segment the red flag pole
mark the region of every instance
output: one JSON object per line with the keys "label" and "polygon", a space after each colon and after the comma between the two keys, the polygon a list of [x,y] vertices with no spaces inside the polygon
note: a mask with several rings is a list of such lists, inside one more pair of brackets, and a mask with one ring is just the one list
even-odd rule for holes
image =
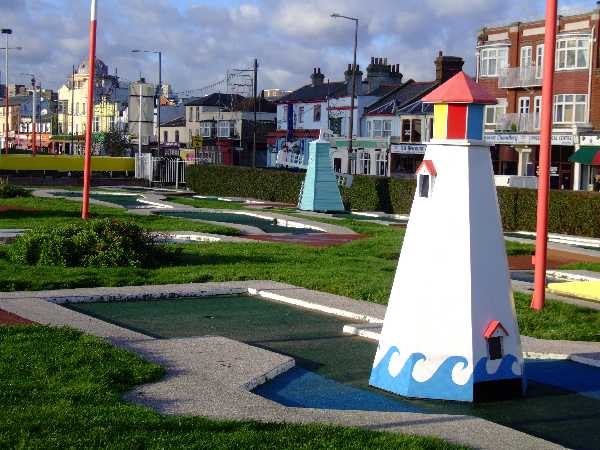
{"label": "red flag pole", "polygon": [[97,26],[96,14],[97,12],[96,0],[91,0],[90,44],[89,51],[88,74],[89,75],[88,84],[87,120],[86,128],[85,143],[84,174],[83,194],[82,215],[83,220],[89,218],[89,199],[90,183],[91,161],[92,128],[94,108],[94,95],[95,73],[96,34]]}
{"label": "red flag pole", "polygon": [[539,311],[544,308],[545,298],[547,259],[548,225],[549,193],[549,178],[552,135],[553,96],[555,61],[557,22],[557,0],[546,0],[546,7],[545,38],[544,45],[544,58],[542,96],[541,126],[540,141],[539,162],[536,240],[534,294],[531,305],[532,309]]}

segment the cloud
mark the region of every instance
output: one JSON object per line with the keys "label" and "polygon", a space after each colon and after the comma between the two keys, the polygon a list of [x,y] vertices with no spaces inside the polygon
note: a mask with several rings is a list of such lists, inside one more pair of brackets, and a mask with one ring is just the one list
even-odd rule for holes
{"label": "cloud", "polygon": [[[399,63],[406,78],[428,80],[434,77],[433,61],[439,50],[466,58],[466,71],[473,72],[474,50],[477,32],[482,26],[543,17],[545,1],[540,0],[369,0],[275,0],[104,0],[99,3],[98,55],[125,80],[135,80],[141,74],[150,80],[156,80],[157,61],[155,56],[130,54],[133,47],[163,51],[163,79],[171,83],[176,92],[199,88],[224,78],[227,70],[236,67],[247,67],[256,56],[260,63],[260,87],[292,89],[307,83],[313,67],[320,67],[330,80],[342,79],[344,69],[352,58],[353,24],[346,20],[329,18],[332,11],[359,18],[359,62],[364,69],[372,56],[388,57],[390,62]],[[73,64],[77,65],[86,58],[88,43],[89,0],[0,0],[0,26],[14,28],[11,44],[24,46],[24,51],[11,54],[11,81],[26,81],[17,74],[29,72],[38,74],[45,86],[57,88],[65,81]],[[561,5],[566,8],[593,7],[589,1],[565,0]]]}

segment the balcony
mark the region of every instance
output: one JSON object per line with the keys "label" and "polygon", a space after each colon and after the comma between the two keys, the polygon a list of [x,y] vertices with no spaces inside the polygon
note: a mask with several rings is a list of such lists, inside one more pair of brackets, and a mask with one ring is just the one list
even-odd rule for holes
{"label": "balcony", "polygon": [[539,132],[540,126],[540,112],[536,113],[530,113],[526,114],[512,113],[506,114],[498,119],[496,126],[496,132],[521,133]]}
{"label": "balcony", "polygon": [[502,89],[538,87],[542,85],[542,81],[541,77],[538,77],[538,70],[537,66],[533,65],[532,66],[511,68],[505,68],[501,70],[498,79],[498,87]]}

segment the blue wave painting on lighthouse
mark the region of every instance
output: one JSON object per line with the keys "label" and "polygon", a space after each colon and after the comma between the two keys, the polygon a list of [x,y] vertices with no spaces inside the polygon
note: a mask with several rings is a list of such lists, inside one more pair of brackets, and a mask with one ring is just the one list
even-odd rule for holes
{"label": "blue wave painting on lighthouse", "polygon": [[413,371],[416,363],[426,359],[425,355],[418,353],[413,353],[408,359],[398,375],[394,377],[390,374],[389,369],[390,362],[394,354],[400,351],[395,347],[391,347],[377,366],[373,368],[370,379],[370,385],[390,392],[409,397],[413,397],[437,399],[467,401],[473,401],[472,375],[464,385],[455,384],[452,378],[452,370],[459,364],[463,370],[469,364],[466,358],[459,356],[452,356],[447,358],[429,380],[421,383],[413,378]]}
{"label": "blue wave painting on lighthouse", "polygon": [[449,356],[429,379],[423,382],[415,380],[413,376],[414,367],[419,362],[428,359],[421,353],[412,353],[398,374],[394,377],[390,373],[389,368],[392,358],[396,353],[400,353],[397,347],[391,347],[377,366],[373,368],[370,379],[370,385],[403,396],[446,400],[465,401],[473,401],[473,384],[481,382],[519,378],[523,376],[514,372],[513,368],[518,359],[513,355],[506,355],[501,362],[497,370],[492,373],[487,372],[488,357],[480,359],[476,365],[473,372],[465,384],[458,384],[453,381],[452,373],[455,368],[462,370],[466,369],[468,365],[467,358],[460,356]]}

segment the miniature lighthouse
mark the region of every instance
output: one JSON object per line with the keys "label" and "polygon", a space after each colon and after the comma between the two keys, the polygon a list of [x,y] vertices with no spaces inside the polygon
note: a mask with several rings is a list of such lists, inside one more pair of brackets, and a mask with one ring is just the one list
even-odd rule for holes
{"label": "miniature lighthouse", "polygon": [[467,401],[509,398],[523,395],[524,384],[521,345],[512,296],[507,260],[489,148],[482,140],[484,104],[495,104],[496,100],[474,81],[461,72],[429,94],[422,101],[434,104],[434,137],[428,144],[423,162],[417,171],[417,188],[370,380],[372,386],[407,397]]}
{"label": "miniature lighthouse", "polygon": [[305,211],[335,212],[344,211],[345,209],[343,205],[339,189],[331,161],[330,152],[330,144],[322,130],[319,139],[309,143],[309,158],[307,171],[298,208]]}

